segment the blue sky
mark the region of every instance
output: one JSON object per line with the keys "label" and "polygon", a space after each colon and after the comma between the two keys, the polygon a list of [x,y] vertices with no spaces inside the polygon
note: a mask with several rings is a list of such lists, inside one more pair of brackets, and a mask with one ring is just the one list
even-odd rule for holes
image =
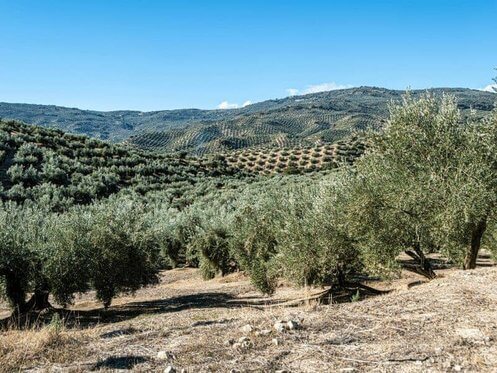
{"label": "blue sky", "polygon": [[490,84],[497,61],[497,1],[421,0],[374,1],[260,0],[253,1],[135,0],[0,0],[0,101],[51,104],[100,110],[126,109],[151,110],[193,107],[206,108],[226,107],[320,90],[351,86],[370,85],[392,88],[466,87],[480,88]]}

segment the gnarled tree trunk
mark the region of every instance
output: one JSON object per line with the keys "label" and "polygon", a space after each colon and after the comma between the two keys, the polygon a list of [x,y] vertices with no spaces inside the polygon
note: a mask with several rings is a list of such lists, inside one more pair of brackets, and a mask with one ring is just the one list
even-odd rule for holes
{"label": "gnarled tree trunk", "polygon": [[15,315],[25,314],[31,311],[40,311],[51,307],[49,300],[49,293],[47,285],[37,286],[29,300],[26,303],[26,292],[21,279],[12,272],[8,272],[4,275],[5,279],[6,294],[13,308],[13,311]]}
{"label": "gnarled tree trunk", "polygon": [[464,262],[463,267],[465,269],[472,269],[476,268],[476,262],[481,244],[482,237],[486,229],[487,225],[486,219],[483,219],[475,226],[472,232],[471,241],[470,247],[468,248]]}
{"label": "gnarled tree trunk", "polygon": [[51,304],[49,302],[49,293],[47,290],[41,289],[36,289],[30,299],[25,305],[24,309],[27,311],[39,311],[51,308]]}
{"label": "gnarled tree trunk", "polygon": [[413,250],[406,250],[405,253],[412,257],[420,265],[410,269],[411,270],[424,276],[430,279],[436,278],[436,274],[434,271],[428,258],[424,254],[421,248],[419,243],[413,244]]}
{"label": "gnarled tree trunk", "polygon": [[14,310],[14,313],[24,313],[26,305],[26,294],[24,289],[22,285],[22,282],[14,273],[9,271],[5,273],[5,285],[6,295],[12,306]]}

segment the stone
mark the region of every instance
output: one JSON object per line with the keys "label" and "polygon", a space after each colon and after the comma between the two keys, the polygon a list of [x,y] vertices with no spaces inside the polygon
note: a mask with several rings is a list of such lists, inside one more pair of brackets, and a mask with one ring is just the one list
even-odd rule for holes
{"label": "stone", "polygon": [[168,360],[172,357],[170,353],[167,351],[162,350],[157,353],[157,358],[160,360]]}
{"label": "stone", "polygon": [[280,345],[280,341],[276,338],[273,338],[272,341],[273,345],[277,346]]}
{"label": "stone", "polygon": [[481,330],[480,330],[476,328],[462,328],[456,330],[457,334],[464,340],[469,341],[475,343],[484,343],[490,340],[489,339]]}
{"label": "stone", "polygon": [[239,339],[236,343],[233,344],[233,348],[238,349],[248,349],[254,346],[252,340],[248,337],[245,336],[240,338]]}
{"label": "stone", "polygon": [[232,346],[235,342],[235,340],[231,338],[231,339],[228,340],[224,342],[224,345],[227,346]]}
{"label": "stone", "polygon": [[453,368],[453,370],[458,372],[462,370],[462,367],[459,365],[455,365]]}
{"label": "stone", "polygon": [[178,372],[176,370],[173,366],[169,365],[169,366],[165,368],[164,373],[174,373]]}
{"label": "stone", "polygon": [[287,329],[290,330],[294,330],[299,328],[299,323],[297,321],[291,320],[287,322]]}
{"label": "stone", "polygon": [[241,328],[242,332],[247,333],[247,334],[252,332],[254,329],[250,324],[246,324],[248,325],[245,325]]}
{"label": "stone", "polygon": [[287,324],[282,321],[279,321],[274,324],[274,328],[277,332],[281,333],[286,330],[287,326]]}
{"label": "stone", "polygon": [[269,329],[264,329],[259,331],[258,332],[257,330],[256,335],[261,336],[267,336],[271,334],[271,330]]}

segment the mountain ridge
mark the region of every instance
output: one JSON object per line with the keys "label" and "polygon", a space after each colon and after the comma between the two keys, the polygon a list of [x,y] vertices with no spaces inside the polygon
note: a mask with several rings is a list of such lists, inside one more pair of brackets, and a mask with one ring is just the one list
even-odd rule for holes
{"label": "mountain ridge", "polygon": [[[388,102],[399,101],[406,91],[364,86],[268,100],[252,104],[243,108],[203,110],[195,108],[152,111],[147,112],[130,110],[97,111],[49,105],[6,103],[0,103],[0,118],[20,120],[24,122],[115,142],[126,141],[129,145],[166,152],[187,151],[200,154],[231,150],[255,146],[278,146],[309,145],[321,142],[334,142],[343,138],[355,130],[371,126],[381,126],[388,114]],[[473,107],[480,115],[493,109],[497,96],[492,93],[464,88],[431,88],[410,91],[415,97],[430,91],[437,95],[444,93],[454,94],[458,100],[459,106],[464,112]]]}

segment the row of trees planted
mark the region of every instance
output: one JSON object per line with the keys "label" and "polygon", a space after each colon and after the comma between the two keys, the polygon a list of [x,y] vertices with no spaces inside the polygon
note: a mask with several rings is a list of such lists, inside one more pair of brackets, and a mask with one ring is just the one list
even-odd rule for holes
{"label": "row of trees planted", "polygon": [[407,95],[402,105],[392,107],[389,123],[382,132],[369,135],[367,153],[352,166],[310,175],[282,175],[250,182],[235,181],[225,187],[202,190],[206,184],[199,184],[192,204],[179,207],[173,204],[168,193],[159,191],[144,195],[128,192],[85,206],[76,206],[58,214],[32,205],[21,206],[7,203],[0,207],[0,277],[4,292],[14,307],[21,312],[47,306],[49,292],[60,305],[70,303],[76,293],[95,289],[98,297],[107,307],[116,293],[132,291],[157,280],[157,272],[166,265],[174,266],[180,263],[199,266],[206,278],[239,270],[247,271],[257,288],[266,293],[273,292],[277,278],[285,278],[299,285],[324,284],[342,285],[357,272],[386,276],[394,275],[400,269],[397,257],[405,251],[418,260],[427,275],[433,274],[425,255],[436,251],[463,268],[475,268],[477,255],[482,245],[494,253],[495,209],[497,197],[497,112],[480,122],[470,117],[462,118],[452,97],[435,98],[428,96],[415,101]]}

